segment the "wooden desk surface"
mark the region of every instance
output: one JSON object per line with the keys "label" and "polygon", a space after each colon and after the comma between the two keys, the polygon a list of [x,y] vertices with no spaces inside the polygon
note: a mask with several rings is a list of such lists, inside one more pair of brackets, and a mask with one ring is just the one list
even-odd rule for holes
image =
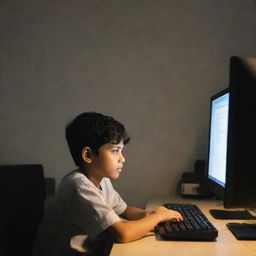
{"label": "wooden desk surface", "polygon": [[[202,199],[196,200],[166,197],[149,201],[146,209],[154,208],[167,202],[192,203],[196,204],[218,230],[218,235],[217,240],[213,242],[197,241],[165,241],[151,232],[141,239],[133,242],[122,244],[114,244],[110,256],[154,256],[158,255],[163,256],[194,256],[192,255],[201,256],[256,256],[256,241],[240,241],[236,239],[226,226],[226,223],[233,221],[229,220],[217,220],[212,217],[209,212],[209,209],[223,209],[223,207],[214,200],[208,200]],[[232,222],[256,223],[255,220],[246,221],[236,220]]]}

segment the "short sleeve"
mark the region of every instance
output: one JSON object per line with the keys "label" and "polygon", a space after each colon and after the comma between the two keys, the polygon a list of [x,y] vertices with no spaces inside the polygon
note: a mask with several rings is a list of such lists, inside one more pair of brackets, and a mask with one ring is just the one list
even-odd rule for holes
{"label": "short sleeve", "polygon": [[103,195],[95,188],[88,188],[87,184],[81,184],[78,188],[74,190],[71,201],[70,206],[70,212],[71,222],[78,226],[83,232],[89,235],[92,239],[102,232],[107,228],[120,220],[118,214],[107,203]]}
{"label": "short sleeve", "polygon": [[127,205],[116,190],[113,187],[111,182],[108,178],[104,178],[104,183],[102,184],[104,191],[106,195],[106,200],[107,202],[115,212],[118,215],[122,214],[125,210],[127,207]]}

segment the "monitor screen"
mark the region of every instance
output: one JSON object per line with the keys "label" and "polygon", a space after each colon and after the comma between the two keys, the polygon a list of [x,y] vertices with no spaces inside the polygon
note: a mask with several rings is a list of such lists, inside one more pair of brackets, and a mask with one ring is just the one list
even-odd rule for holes
{"label": "monitor screen", "polygon": [[219,94],[211,99],[210,128],[209,148],[208,169],[208,178],[217,183],[223,187],[225,187],[226,179],[226,167],[227,145],[228,130],[229,96],[229,92],[224,92]]}

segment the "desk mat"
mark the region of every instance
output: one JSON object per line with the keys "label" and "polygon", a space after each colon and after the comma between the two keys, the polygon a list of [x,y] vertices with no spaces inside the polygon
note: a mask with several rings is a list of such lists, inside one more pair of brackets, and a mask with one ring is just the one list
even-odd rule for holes
{"label": "desk mat", "polygon": [[210,214],[216,219],[234,219],[247,220],[251,220],[256,219],[256,217],[255,217],[249,213],[249,212],[245,210],[235,211],[219,210],[215,209],[211,209],[210,211],[209,209]]}
{"label": "desk mat", "polygon": [[233,234],[237,239],[238,240],[256,240],[256,224],[238,223],[227,223],[226,225],[228,228]]}

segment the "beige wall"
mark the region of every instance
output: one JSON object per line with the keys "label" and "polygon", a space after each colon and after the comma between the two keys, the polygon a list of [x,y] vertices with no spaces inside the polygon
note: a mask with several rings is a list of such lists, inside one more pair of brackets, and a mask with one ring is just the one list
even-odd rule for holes
{"label": "beige wall", "polygon": [[207,158],[208,102],[210,96],[228,85],[228,75],[229,57],[233,55],[256,56],[256,2],[252,0],[161,0],[155,1],[143,0],[13,0],[0,0],[0,63],[1,67],[0,86],[0,115],[1,119],[0,132],[0,164],[31,163],[43,163],[45,170],[45,175],[59,180],[64,174],[74,168],[64,137],[64,125],[76,115],[85,111],[97,111],[111,115],[125,124],[132,138],[131,142],[125,150],[126,164],[120,179],[114,182],[116,188],[128,203],[143,206],[146,200],[153,195],[174,194],[182,172],[192,170],[195,159]]}

